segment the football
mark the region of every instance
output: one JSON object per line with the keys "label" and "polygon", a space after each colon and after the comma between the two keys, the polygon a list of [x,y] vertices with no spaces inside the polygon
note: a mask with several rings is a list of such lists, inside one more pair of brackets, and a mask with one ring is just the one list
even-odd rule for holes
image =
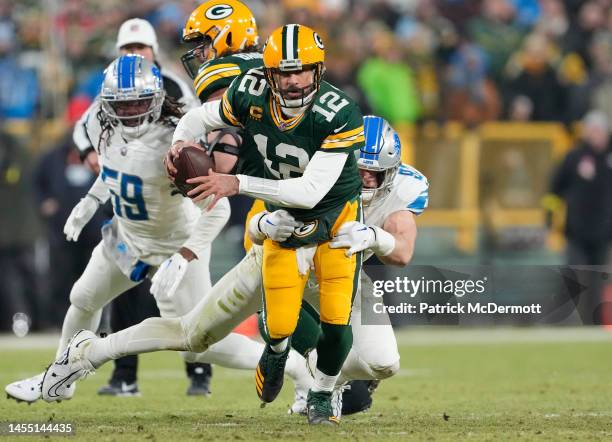
{"label": "football", "polygon": [[188,184],[185,180],[200,176],[207,176],[210,168],[215,169],[214,160],[204,149],[193,146],[186,146],[180,151],[179,156],[175,159],[173,163],[177,170],[175,177],[175,185],[184,196],[189,190],[193,189],[196,185]]}

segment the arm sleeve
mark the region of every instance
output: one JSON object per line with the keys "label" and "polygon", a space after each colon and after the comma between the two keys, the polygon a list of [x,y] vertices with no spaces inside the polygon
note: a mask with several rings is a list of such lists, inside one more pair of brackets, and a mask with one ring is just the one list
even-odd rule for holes
{"label": "arm sleeve", "polygon": [[229,202],[227,198],[222,198],[217,203],[213,209],[209,211],[204,210],[206,204],[197,206],[203,211],[198,219],[191,235],[182,246],[189,249],[199,257],[204,249],[211,244],[218,235],[228,221],[231,212]]}
{"label": "arm sleeve", "polygon": [[110,192],[108,188],[102,178],[100,174],[89,190],[87,195],[92,197],[98,201],[101,205],[105,203],[110,197]]}
{"label": "arm sleeve", "polygon": [[180,120],[174,132],[172,144],[178,141],[183,141],[196,140],[202,137],[208,132],[212,130],[219,129],[231,126],[222,119],[220,113],[220,103],[218,99],[214,101],[207,102],[198,107],[187,112]]}
{"label": "arm sleeve", "polygon": [[317,205],[330,190],[339,177],[348,157],[348,153],[340,152],[331,152],[317,151],[313,156],[301,177],[282,180],[263,179],[245,175],[236,175],[240,183],[238,193],[260,199],[270,203],[293,208],[310,209]]}
{"label": "arm sleeve", "polygon": [[95,115],[92,114],[96,105],[96,101],[94,101],[85,112],[77,122],[74,127],[73,132],[73,140],[79,151],[82,160],[90,151],[94,150],[93,144],[91,141],[87,132],[87,124],[90,117],[95,119]]}

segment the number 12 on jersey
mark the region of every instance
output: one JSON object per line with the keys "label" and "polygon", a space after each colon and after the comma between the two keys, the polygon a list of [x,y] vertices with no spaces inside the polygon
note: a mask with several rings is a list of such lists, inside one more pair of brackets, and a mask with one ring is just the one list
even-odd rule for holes
{"label": "number 12 on jersey", "polygon": [[[102,167],[102,180],[109,185],[109,189],[114,199],[113,203],[114,211],[117,216],[124,217],[131,220],[139,221],[148,220],[148,214],[146,209],[142,191],[143,185],[142,179],[137,176],[116,171],[105,166]],[[115,181],[119,186],[120,192],[118,195],[111,187],[110,180]]]}

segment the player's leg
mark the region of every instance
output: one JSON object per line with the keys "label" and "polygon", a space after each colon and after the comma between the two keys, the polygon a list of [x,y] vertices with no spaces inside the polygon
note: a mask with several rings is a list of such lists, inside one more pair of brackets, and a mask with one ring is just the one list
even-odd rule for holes
{"label": "player's leg", "polygon": [[362,323],[362,304],[365,300],[365,306],[372,304],[367,300],[374,300],[371,280],[364,273],[361,278],[362,283],[359,294],[355,298],[351,315],[351,322],[353,338],[353,346],[342,368],[341,374],[338,382],[340,383],[352,380],[380,380],[388,378],[396,374],[400,365],[400,357],[394,332],[387,314],[385,314],[384,325],[367,325]]}
{"label": "player's leg", "polygon": [[[65,316],[56,358],[61,356],[73,335],[80,329],[97,329],[100,320],[102,307],[121,293],[137,284],[125,276],[115,264],[104,252],[102,242],[94,248],[90,259],[83,273],[73,286],[70,295],[71,304]],[[20,400],[31,402],[38,400],[41,392],[39,386],[42,379],[42,374],[26,380],[15,382],[7,386],[5,390],[10,396]],[[74,388],[70,388],[65,391],[65,399],[70,398],[74,392]]]}
{"label": "player's leg", "polygon": [[[344,249],[331,249],[328,242],[319,244],[314,259],[315,273],[319,286],[321,334],[317,347],[317,360],[315,373],[314,386],[309,395],[309,422],[315,424],[335,422],[331,406],[331,395],[343,364],[352,346],[352,335],[350,325],[351,304],[360,284],[361,258],[360,253],[347,257]],[[332,235],[346,222],[360,219],[361,213],[359,199],[346,204],[333,226]]]}
{"label": "player's leg", "polygon": [[263,323],[266,335],[270,338],[257,366],[255,379],[257,395],[265,402],[272,402],[276,397],[282,388],[285,366],[290,350],[290,337],[293,333],[297,324],[303,291],[309,275],[301,275],[298,269],[296,250],[281,247],[278,243],[265,239],[263,247],[263,262],[262,269],[264,293],[263,312]]}
{"label": "player's leg", "polygon": [[213,344],[229,334],[234,327],[251,314],[255,313],[261,305],[261,247],[255,246],[240,262],[220,279],[205,297],[200,300],[194,309],[182,317],[168,318],[150,318],[137,325],[110,335],[104,338],[91,341],[84,351],[85,355],[96,369],[107,361],[127,355],[165,350],[187,351],[198,353],[205,351]]}
{"label": "player's leg", "polygon": [[80,278],[75,282],[70,294],[70,300],[71,304],[64,319],[60,341],[56,356],[59,357],[66,347],[72,336],[80,329],[96,330],[99,324],[102,307],[119,295],[138,284],[126,277],[112,260],[106,255],[102,242],[94,250],[87,266]]}
{"label": "player's leg", "polygon": [[[165,294],[158,294],[157,301],[162,317],[171,317],[182,316],[192,311],[200,300],[210,295],[211,284],[209,270],[210,249],[206,249],[204,253],[201,253],[197,260],[191,262],[174,295],[169,299]],[[185,360],[191,362],[204,362],[217,364],[224,367],[240,369],[250,369],[255,367],[263,349],[262,345],[244,336],[234,333],[230,333],[202,353],[190,352],[182,353]]]}

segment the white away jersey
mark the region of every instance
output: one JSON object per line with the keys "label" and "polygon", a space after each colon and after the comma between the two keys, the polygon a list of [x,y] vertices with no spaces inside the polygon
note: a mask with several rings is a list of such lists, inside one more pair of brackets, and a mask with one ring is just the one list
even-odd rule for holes
{"label": "white away jersey", "polygon": [[[159,124],[152,124],[147,132],[136,139],[124,139],[120,127],[116,127],[108,145],[101,143],[99,159],[101,167],[101,177],[111,193],[111,199],[120,235],[135,256],[151,265],[158,265],[180,248],[190,235],[194,225],[201,212],[190,200],[179,194],[172,195],[171,183],[166,176],[163,159],[171,144],[173,128]],[[87,123],[88,137],[97,145],[101,130],[96,115],[98,111],[97,107],[92,110]]]}
{"label": "white away jersey", "polygon": [[369,205],[364,208],[364,216],[366,224],[370,225],[374,225],[382,228],[385,220],[390,214],[398,211],[407,210],[419,215],[428,206],[428,193],[429,185],[426,177],[414,168],[405,164],[401,164],[393,182],[390,192],[382,198],[375,197]]}

